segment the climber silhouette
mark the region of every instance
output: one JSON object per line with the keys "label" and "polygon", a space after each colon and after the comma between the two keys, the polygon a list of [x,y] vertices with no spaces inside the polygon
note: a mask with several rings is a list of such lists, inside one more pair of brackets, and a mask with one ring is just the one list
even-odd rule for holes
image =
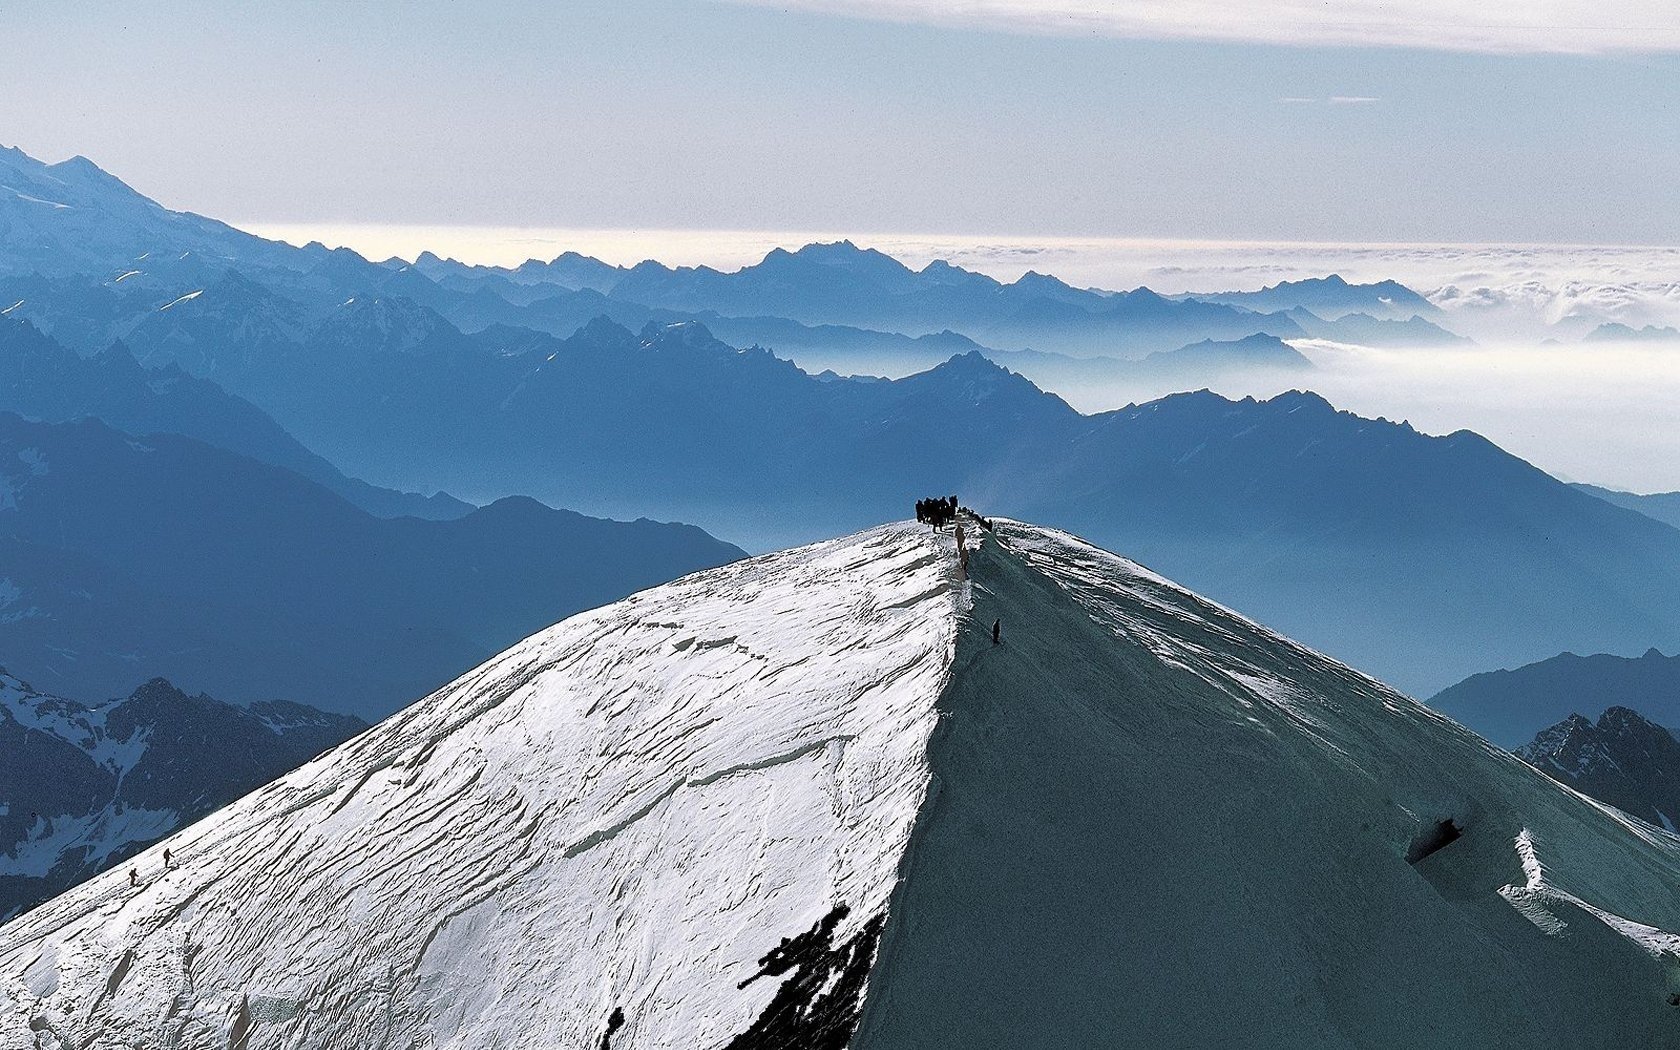
{"label": "climber silhouette", "polygon": [[129,873],[131,887],[138,887],[138,869],[132,869]]}
{"label": "climber silhouette", "polygon": [[992,643],[995,645],[1000,644],[1001,619],[994,621],[992,628]]}

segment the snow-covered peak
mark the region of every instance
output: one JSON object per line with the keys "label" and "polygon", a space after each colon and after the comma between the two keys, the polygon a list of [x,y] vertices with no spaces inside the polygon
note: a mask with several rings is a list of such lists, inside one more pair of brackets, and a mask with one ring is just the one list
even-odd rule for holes
{"label": "snow-covered peak", "polygon": [[26,1045],[40,1033],[75,1046],[725,1048],[1063,1046],[1140,1045],[1560,1045],[1674,1045],[1670,979],[1680,958],[1680,840],[1573,793],[1412,700],[1129,562],[1055,530],[966,519],[964,539],[903,523],[698,574],[571,619],[534,636],[388,721],[196,825],[137,859],[138,887],[121,871],[94,880],[0,929],[0,1043]]}
{"label": "snow-covered peak", "polygon": [[[306,1045],[482,1045],[593,1046],[615,1008],[630,1016],[626,1046],[716,1046],[749,1027],[777,993],[775,979],[737,988],[781,939],[807,932],[842,905],[848,913],[831,935],[850,941],[883,911],[928,782],[924,754],[951,659],[961,591],[948,541],[911,526],[891,526],[840,541],[715,569],[573,618],[530,639],[359,738],[170,840],[177,867],[165,872],[157,849],[139,859],[146,886],[131,893],[126,872],[112,872],[0,931],[0,974],[38,934],[56,931],[57,991],[0,1001],[0,1045],[35,1017],[61,1031],[82,1031],[80,982],[106,982],[115,953],[132,952],[100,1024],[136,1038],[153,1031],[157,1007],[180,993],[184,951],[191,952],[192,992],[178,1019],[208,1045],[245,1016],[267,1046],[296,1032]],[[369,1033],[366,1018],[390,1015],[389,1036]],[[84,949],[57,940],[92,933]]]}

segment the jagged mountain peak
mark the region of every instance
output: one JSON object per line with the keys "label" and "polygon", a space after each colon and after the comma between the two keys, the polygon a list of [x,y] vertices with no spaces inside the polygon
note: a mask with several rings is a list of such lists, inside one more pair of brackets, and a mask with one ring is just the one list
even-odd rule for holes
{"label": "jagged mountain peak", "polygon": [[788,267],[817,266],[827,270],[840,270],[893,286],[903,286],[915,273],[893,257],[874,248],[861,248],[847,238],[838,241],[809,243],[792,252],[779,248],[772,249],[754,270],[773,271]]}
{"label": "jagged mountain peak", "polygon": [[625,346],[635,344],[638,335],[605,314],[594,317],[574,332],[566,341],[567,343],[590,346]]}
{"label": "jagged mountain peak", "polygon": [[1073,290],[1070,286],[1060,279],[1052,275],[1029,269],[1013,283],[1014,287],[1031,289]]}
{"label": "jagged mountain peak", "polygon": [[1675,818],[1680,818],[1680,743],[1671,731],[1625,706],[1610,706],[1595,723],[1578,712],[1537,734],[1531,742],[1515,750],[1518,756],[1564,784],[1672,832]]}
{"label": "jagged mountain peak", "polygon": [[312,329],[312,338],[350,344],[357,349],[402,352],[410,351],[434,339],[460,341],[460,331],[433,309],[402,296],[355,295],[326,313]]}
{"label": "jagged mountain peak", "polygon": [[984,274],[976,272],[942,258],[929,261],[918,273],[919,276],[936,280],[942,283],[963,284],[971,283],[997,285],[997,280]]}
{"label": "jagged mountain peak", "polygon": [[650,320],[639,333],[639,338],[644,345],[667,344],[691,346],[707,346],[722,345],[705,325],[698,321],[654,322]]}
{"label": "jagged mountain peak", "polygon": [[1043,410],[1050,418],[1073,418],[1078,414],[1055,394],[1042,390],[1023,376],[997,363],[977,349],[952,356],[933,368],[898,381],[906,395],[933,393],[943,400],[971,407],[990,402],[1006,401],[1024,410]]}

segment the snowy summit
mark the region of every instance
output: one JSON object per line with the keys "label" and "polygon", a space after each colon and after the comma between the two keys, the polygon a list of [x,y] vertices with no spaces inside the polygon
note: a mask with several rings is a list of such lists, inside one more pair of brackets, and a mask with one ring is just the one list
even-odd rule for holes
{"label": "snowy summit", "polygon": [[339,748],[0,929],[0,1045],[95,1048],[834,1048],[1680,1046],[1680,839],[1586,799],[1396,692],[1066,533],[998,520],[990,533],[965,518],[966,572],[952,534],[905,523],[706,571],[556,624]]}

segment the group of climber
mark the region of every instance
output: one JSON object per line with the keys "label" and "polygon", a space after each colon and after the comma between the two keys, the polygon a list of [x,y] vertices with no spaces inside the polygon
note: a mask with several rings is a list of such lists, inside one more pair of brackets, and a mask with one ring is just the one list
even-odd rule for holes
{"label": "group of climber", "polygon": [[[957,520],[960,507],[957,497],[953,495],[946,497],[934,497],[917,500],[915,506],[917,523],[930,524],[937,532],[948,522],[957,522],[955,531],[959,563],[963,578],[967,578],[969,552],[961,522]],[[971,510],[966,510],[967,516],[985,532],[993,532],[993,524],[990,520],[975,513]],[[995,620],[991,628],[991,641],[993,645],[1001,644],[1001,620]]]}
{"label": "group of climber", "polygon": [[934,497],[916,501],[916,520],[920,523],[930,524],[935,530],[941,529],[943,525],[954,520],[958,510],[958,501],[956,496]]}
{"label": "group of climber", "polygon": [[[138,867],[134,867],[129,871],[130,888],[138,888],[140,885],[140,873]],[[173,866],[173,855],[171,850],[167,848],[163,850],[162,857],[164,869],[169,871]]]}

